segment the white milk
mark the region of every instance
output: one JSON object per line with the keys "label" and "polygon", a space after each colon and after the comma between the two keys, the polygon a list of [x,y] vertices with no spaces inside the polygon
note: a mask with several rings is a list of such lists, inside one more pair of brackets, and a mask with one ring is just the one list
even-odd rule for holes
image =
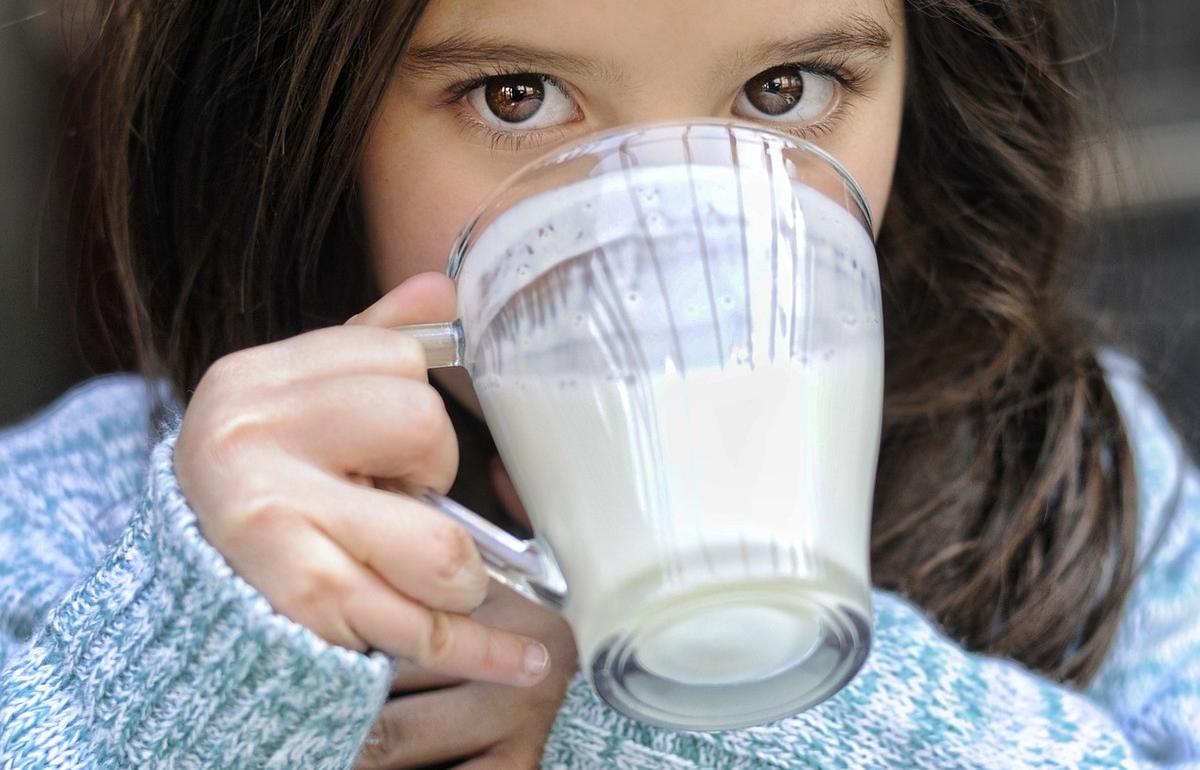
{"label": "white milk", "polygon": [[[466,257],[460,277],[460,309],[467,335],[467,358],[489,426],[535,528],[550,544],[570,587],[565,613],[576,632],[585,666],[615,629],[670,613],[674,601],[688,606],[676,620],[641,635],[639,665],[672,680],[707,685],[767,678],[817,644],[815,621],[775,598],[822,592],[866,616],[869,520],[882,402],[882,339],[875,257],[868,234],[844,209],[802,186],[723,168],[669,167],[636,169],[632,179],[595,178],[524,201],[491,224]],[[655,270],[635,269],[652,249]]]}
{"label": "white milk", "polygon": [[[652,386],[656,417],[651,428],[661,449],[658,465],[646,468],[628,413],[629,389],[618,383],[588,382],[562,390],[552,383],[512,382],[478,389],[490,427],[525,506],[533,514],[536,527],[551,544],[572,589],[566,615],[578,633],[585,658],[611,618],[614,598],[633,584],[659,578],[677,590],[718,577],[736,580],[788,576],[801,579],[830,567],[866,585],[870,510],[877,448],[882,371],[879,358],[865,351],[830,362],[723,373],[716,368],[694,372],[685,377],[656,378]],[[788,650],[806,644],[801,638],[791,643],[772,634],[803,636],[766,612],[764,616],[732,616],[729,623],[705,623],[708,640],[691,634],[693,649],[713,663],[743,670],[757,656],[774,660],[772,652],[722,643],[719,635],[733,633],[740,639],[754,626],[753,639]],[[729,552],[737,556],[732,565],[707,566]],[[673,652],[683,654],[688,648],[680,639]]]}

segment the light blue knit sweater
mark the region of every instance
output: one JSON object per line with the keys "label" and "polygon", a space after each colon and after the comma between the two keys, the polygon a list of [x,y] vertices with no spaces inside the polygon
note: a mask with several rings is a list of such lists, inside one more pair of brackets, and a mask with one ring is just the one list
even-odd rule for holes
{"label": "light blue knit sweater", "polygon": [[[182,768],[344,768],[350,765],[388,689],[389,661],[329,646],[272,610],[201,537],[172,472],[173,430],[154,446],[144,383],[132,376],[109,376],[82,385],[38,417],[0,436],[0,768],[91,767]],[[544,754],[547,768],[853,768],[1200,767],[1200,480],[1131,364],[1111,358],[1110,375],[1134,440],[1140,488],[1142,566],[1118,636],[1102,670],[1085,693],[1050,683],[1011,662],[965,653],[905,601],[883,592],[874,594],[876,642],[865,668],[845,690],[817,708],[775,725],[718,734],[673,733],[634,723],[605,708],[578,678],[571,687]]]}

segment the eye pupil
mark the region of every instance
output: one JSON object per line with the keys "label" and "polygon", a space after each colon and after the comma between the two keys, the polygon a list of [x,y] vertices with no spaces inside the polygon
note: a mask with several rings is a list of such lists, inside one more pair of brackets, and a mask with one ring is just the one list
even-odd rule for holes
{"label": "eye pupil", "polygon": [[502,120],[509,123],[520,123],[530,119],[540,110],[545,98],[545,86],[539,76],[522,74],[497,77],[490,80],[483,91],[489,109]]}
{"label": "eye pupil", "polygon": [[775,116],[785,114],[801,100],[804,90],[802,69],[792,66],[780,66],[765,71],[746,83],[743,90],[751,104],[757,109],[766,114]]}

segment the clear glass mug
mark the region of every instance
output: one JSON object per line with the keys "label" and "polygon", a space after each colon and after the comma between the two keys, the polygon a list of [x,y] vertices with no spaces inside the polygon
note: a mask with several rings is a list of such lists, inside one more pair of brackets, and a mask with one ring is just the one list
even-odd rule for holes
{"label": "clear glass mug", "polygon": [[458,286],[458,321],[401,329],[422,339],[432,366],[463,366],[469,371],[503,461],[538,534],[522,541],[439,494],[423,497],[471,531],[495,579],[566,616],[576,635],[583,671],[598,694],[618,711],[648,723],[689,731],[726,729],[775,721],[812,706],[836,692],[854,676],[867,655],[870,637],[868,538],[882,405],[883,344],[878,270],[867,203],[854,179],[827,153],[788,135],[729,121],[646,124],[594,136],[535,161],[511,177],[480,209],[452,250],[448,272]]}

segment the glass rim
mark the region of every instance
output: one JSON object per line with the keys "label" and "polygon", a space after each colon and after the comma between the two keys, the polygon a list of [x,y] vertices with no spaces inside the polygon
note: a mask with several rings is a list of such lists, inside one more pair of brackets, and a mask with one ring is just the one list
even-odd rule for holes
{"label": "glass rim", "polygon": [[589,134],[565,146],[559,146],[535,157],[505,177],[475,210],[456,238],[449,255],[446,273],[452,280],[456,280],[466,254],[468,244],[483,218],[515,181],[539,168],[572,159],[617,136],[649,133],[655,130],[676,127],[705,126],[747,130],[775,137],[824,161],[842,181],[862,216],[867,235],[874,242],[874,217],[868,201],[858,182],[844,165],[831,153],[808,140],[760,124],[730,119],[697,118],[693,119],[667,119],[625,124]]}

